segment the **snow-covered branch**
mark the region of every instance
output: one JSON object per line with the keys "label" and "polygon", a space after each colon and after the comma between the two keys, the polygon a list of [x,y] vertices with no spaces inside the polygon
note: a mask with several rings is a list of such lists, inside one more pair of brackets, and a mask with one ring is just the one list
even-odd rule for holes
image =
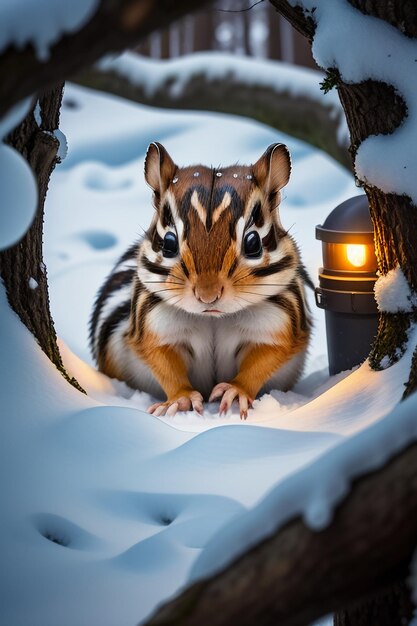
{"label": "snow-covered branch", "polygon": [[84,71],[75,80],[85,85],[114,93],[144,104],[161,107],[214,111],[246,116],[260,121],[319,147],[350,169],[351,160],[347,150],[348,136],[344,114],[336,93],[332,92],[326,95],[320,89],[320,82],[324,79],[321,72],[277,62],[265,61],[214,53],[203,53],[168,61],[157,61],[140,57],[136,54],[127,52],[119,57],[103,59],[95,68]]}
{"label": "snow-covered branch", "polygon": [[230,522],[216,535],[197,561],[191,573],[191,580],[196,581],[178,597],[157,611],[147,624],[179,624],[194,625],[206,623],[221,625],[235,623],[251,625],[255,623],[300,626],[328,613],[349,605],[406,576],[417,541],[417,398],[413,396],[397,407],[388,417],[329,452],[313,464],[279,485],[255,508]]}
{"label": "snow-covered branch", "polygon": [[[209,0],[182,0],[178,2],[167,0],[95,0],[67,2],[60,0],[56,2],[0,2],[0,116],[17,102],[54,84],[85,66],[94,62],[106,53],[119,51],[135,45],[154,30],[160,29],[189,12],[197,10],[209,2]],[[26,18],[21,18],[23,10]]]}

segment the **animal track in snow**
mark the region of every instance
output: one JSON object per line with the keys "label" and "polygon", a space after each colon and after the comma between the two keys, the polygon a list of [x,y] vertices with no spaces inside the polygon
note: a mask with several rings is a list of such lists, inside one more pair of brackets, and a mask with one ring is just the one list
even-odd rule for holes
{"label": "animal track in snow", "polygon": [[174,565],[177,557],[191,550],[202,549],[221,526],[244,510],[243,506],[231,498],[213,495],[153,493],[121,493],[115,492],[106,495],[104,500],[108,508],[119,515],[137,519],[139,525],[143,522],[160,526],[160,530],[151,536],[144,536],[114,558],[114,562],[124,568],[133,569],[138,572],[155,568],[155,553],[160,565],[162,561],[166,567]]}
{"label": "animal track in snow", "polygon": [[84,241],[92,248],[96,250],[106,250],[116,245],[117,243],[117,239],[112,233],[104,231],[96,230],[89,231],[85,231],[78,234],[78,238]]}
{"label": "animal track in snow", "polygon": [[100,539],[69,520],[56,514],[46,513],[39,513],[32,516],[32,520],[36,529],[44,538],[53,543],[63,547],[81,550],[93,550],[98,548],[101,543]]}
{"label": "animal track in snow", "polygon": [[93,164],[87,170],[84,179],[84,183],[87,188],[98,191],[116,191],[129,188],[134,184],[134,180],[125,176],[127,175],[122,176],[119,171],[100,164]]}
{"label": "animal track in snow", "polygon": [[139,522],[164,526],[169,526],[181,522],[213,515],[221,509],[228,517],[235,513],[242,511],[244,507],[235,500],[227,497],[207,494],[184,494],[129,492],[116,492],[106,492],[100,499],[105,507],[120,517],[126,517],[130,519],[135,519]]}

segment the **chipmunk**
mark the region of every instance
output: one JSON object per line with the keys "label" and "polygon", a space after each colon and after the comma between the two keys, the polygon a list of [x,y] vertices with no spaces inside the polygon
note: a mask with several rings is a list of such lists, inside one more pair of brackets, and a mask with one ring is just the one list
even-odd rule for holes
{"label": "chipmunk", "polygon": [[282,226],[279,215],[280,191],[289,181],[291,165],[288,149],[284,144],[272,144],[253,166],[234,166],[217,169],[203,166],[177,167],[162,144],[150,143],[145,160],[145,179],[152,190],[155,213],[151,225],[141,240],[130,247],[120,259],[98,293],[90,324],[90,341],[99,369],[110,377],[125,381],[129,386],[149,393],[162,400],[149,407],[148,412],[156,416],[173,415],[179,410],[203,411],[203,400],[221,399],[220,414],[228,410],[236,398],[239,403],[241,418],[246,419],[248,410],[257,394],[274,388],[289,390],[302,373],[311,327],[311,318],[305,295],[305,285],[312,286],[293,239]]}

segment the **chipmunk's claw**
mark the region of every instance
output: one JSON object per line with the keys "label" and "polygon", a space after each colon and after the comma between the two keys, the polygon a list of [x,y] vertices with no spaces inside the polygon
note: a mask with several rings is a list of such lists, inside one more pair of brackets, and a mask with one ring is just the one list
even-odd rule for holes
{"label": "chipmunk's claw", "polygon": [[152,405],[147,409],[147,412],[157,417],[165,416],[174,417],[178,411],[184,411],[193,410],[202,416],[203,412],[203,396],[198,392],[193,390],[189,392],[181,392],[181,394],[173,397],[164,402],[159,402]]}
{"label": "chipmunk's claw", "polygon": [[209,401],[212,401],[222,396],[219,409],[219,416],[221,416],[231,408],[233,402],[237,397],[239,404],[241,420],[246,420],[248,415],[248,408],[252,406],[253,401],[243,389],[231,383],[218,383],[213,389],[210,396]]}

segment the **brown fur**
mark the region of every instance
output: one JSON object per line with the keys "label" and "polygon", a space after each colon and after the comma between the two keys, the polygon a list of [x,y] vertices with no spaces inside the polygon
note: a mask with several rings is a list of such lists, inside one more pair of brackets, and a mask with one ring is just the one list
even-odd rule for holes
{"label": "brown fur", "polygon": [[[228,291],[250,305],[252,296],[278,308],[280,322],[272,343],[254,343],[248,335],[235,351],[239,369],[233,380],[218,384],[213,391],[219,386],[224,394],[221,407],[228,407],[235,396],[239,397],[242,416],[246,416],[248,404],[277,370],[306,348],[309,337],[310,323],[306,308],[303,284],[303,273],[296,270],[302,267],[296,246],[281,225],[277,210],[281,188],[287,183],[290,172],[289,154],[284,145],[273,144],[253,166],[232,166],[218,170],[200,165],[178,168],[161,144],[150,145],[145,164],[145,177],[153,190],[156,213],[138,253],[139,277],[142,265],[146,276],[153,276],[140,285],[136,276],[127,344],[149,368],[167,395],[167,401],[155,406],[158,415],[174,404],[187,408],[198,406],[200,394],[192,389],[188,375],[188,365],[193,356],[193,348],[187,344],[163,344],[147,323],[152,310],[165,300],[172,303],[188,284],[197,300],[210,306],[222,298],[223,290]],[[259,260],[248,262],[243,253],[243,234],[252,230],[263,229],[262,250]],[[179,253],[173,251],[172,258],[179,257],[173,265],[163,262],[169,251],[163,248],[167,231],[174,234],[180,245]],[[99,357],[100,369],[115,377],[122,376],[106,349]],[[181,222],[183,230],[180,238],[176,231],[176,219]],[[279,284],[284,272],[292,279],[286,284]],[[146,282],[159,286],[153,290]]]}

